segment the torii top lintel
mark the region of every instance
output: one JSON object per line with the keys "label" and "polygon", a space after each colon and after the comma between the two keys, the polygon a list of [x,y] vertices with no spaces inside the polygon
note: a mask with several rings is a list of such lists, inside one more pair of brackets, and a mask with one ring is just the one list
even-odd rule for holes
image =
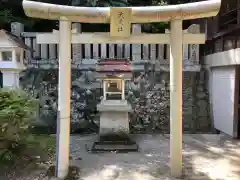
{"label": "torii top lintel", "polygon": [[[220,10],[221,0],[208,0],[204,1],[184,4],[177,5],[157,6],[133,7],[127,7],[131,9],[131,23],[141,23],[162,22],[166,22],[175,19],[189,20],[190,19],[202,18],[216,16]],[[93,23],[110,23],[110,7],[79,7],[60,5],[23,0],[23,8],[27,16],[32,17],[45,19],[56,20],[60,20],[61,17],[66,17],[70,21],[74,22]]]}

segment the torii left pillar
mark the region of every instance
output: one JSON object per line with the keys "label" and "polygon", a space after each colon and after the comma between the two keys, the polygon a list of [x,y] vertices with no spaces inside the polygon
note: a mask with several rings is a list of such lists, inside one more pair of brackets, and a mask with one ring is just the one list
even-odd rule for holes
{"label": "torii left pillar", "polygon": [[59,178],[65,178],[68,173],[69,164],[70,132],[70,113],[71,81],[71,40],[72,36],[71,29],[71,23],[66,17],[61,17],[59,24],[59,40],[60,38],[59,47],[59,68],[58,91],[58,103],[57,136],[57,140],[56,159],[57,163],[56,164],[56,176]]}

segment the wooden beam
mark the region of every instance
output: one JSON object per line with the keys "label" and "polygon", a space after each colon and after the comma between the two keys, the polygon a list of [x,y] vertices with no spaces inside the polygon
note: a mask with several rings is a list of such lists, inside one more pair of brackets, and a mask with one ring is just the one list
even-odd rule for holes
{"label": "wooden beam", "polygon": [[221,31],[217,33],[210,37],[209,36],[207,40],[210,40],[208,41],[213,40],[219,38],[221,36],[222,36],[235,32],[233,31],[238,31],[240,28],[240,24],[236,24],[232,25],[229,25],[228,29],[224,30]]}
{"label": "wooden beam", "polygon": [[[132,35],[128,38],[121,38],[117,37],[115,38],[111,37],[109,33],[80,33],[82,34],[73,33],[72,36],[72,44],[77,44],[81,43],[82,44],[89,43],[94,44],[94,43],[98,44],[105,43],[134,44],[168,44],[170,43],[170,39],[169,34],[154,34],[142,33],[138,35]],[[59,42],[59,33],[55,32],[53,33],[42,33],[37,34],[37,43],[40,44],[58,44]],[[204,44],[205,42],[205,34],[196,34],[184,33],[183,36],[183,43],[186,44]]]}

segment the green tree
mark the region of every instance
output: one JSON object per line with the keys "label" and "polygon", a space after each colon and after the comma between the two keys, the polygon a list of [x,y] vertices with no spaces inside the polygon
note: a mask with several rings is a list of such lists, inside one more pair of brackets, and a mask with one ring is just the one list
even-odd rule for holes
{"label": "green tree", "polygon": [[20,151],[26,144],[27,139],[30,134],[29,130],[31,129],[32,123],[36,116],[37,100],[33,98],[24,92],[19,90],[0,89],[0,160],[11,160],[13,155],[16,151]]}

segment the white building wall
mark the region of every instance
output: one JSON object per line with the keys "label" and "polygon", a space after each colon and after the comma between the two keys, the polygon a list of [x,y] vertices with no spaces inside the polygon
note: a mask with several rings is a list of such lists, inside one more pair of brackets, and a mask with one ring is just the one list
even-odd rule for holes
{"label": "white building wall", "polygon": [[208,83],[210,97],[211,109],[213,117],[213,121],[214,127],[222,132],[234,137],[238,136],[236,130],[237,124],[237,120],[235,114],[235,87],[236,79],[237,67],[240,63],[240,48],[234,49],[206,56],[205,57],[205,62],[206,66],[209,71],[209,85]]}
{"label": "white building wall", "polygon": [[236,67],[234,66],[226,66],[228,67],[223,67],[213,68],[212,71],[212,92],[213,110],[214,124],[215,128],[222,131],[223,132],[232,136],[234,136],[234,128],[233,130],[234,124],[234,107],[235,99],[234,101],[235,95],[235,83]]}

